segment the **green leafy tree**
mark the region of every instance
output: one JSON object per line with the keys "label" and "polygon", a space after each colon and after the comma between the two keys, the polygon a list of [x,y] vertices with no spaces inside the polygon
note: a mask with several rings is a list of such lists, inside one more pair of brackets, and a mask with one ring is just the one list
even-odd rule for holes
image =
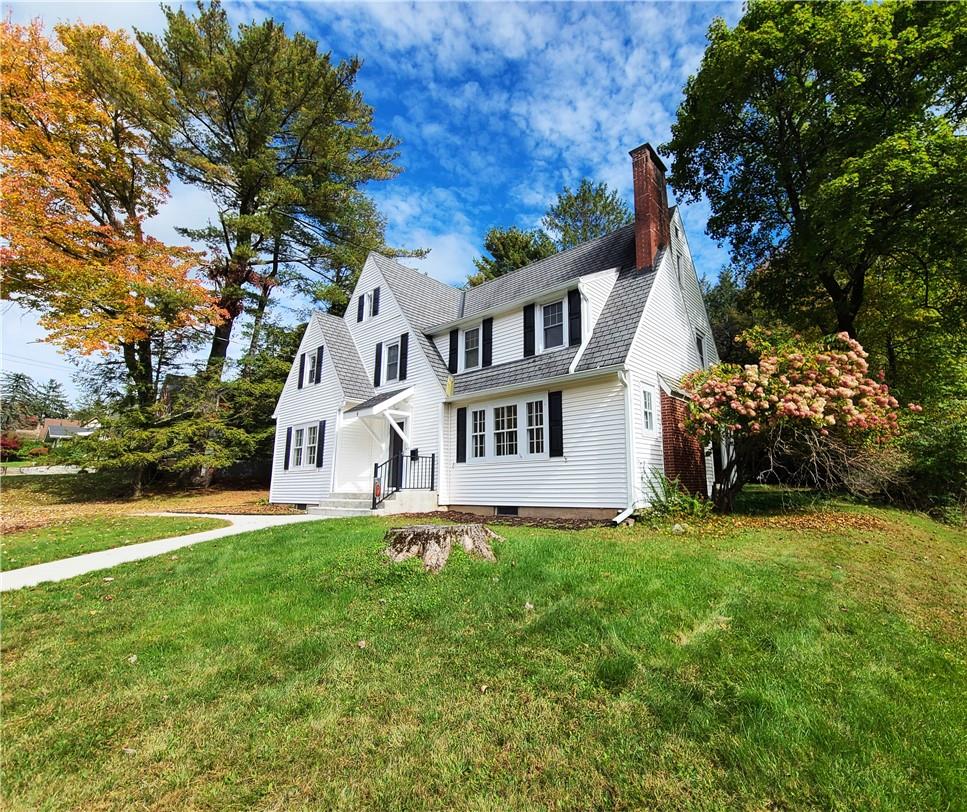
{"label": "green leafy tree", "polygon": [[[303,34],[288,35],[282,26],[270,19],[233,28],[219,2],[199,3],[195,16],[166,8],[167,29],[160,37],[139,31],[138,38],[148,59],[167,81],[168,99],[154,114],[156,131],[169,147],[168,157],[179,177],[209,192],[219,210],[218,222],[183,232],[208,244],[211,255],[207,272],[219,292],[218,306],[226,316],[214,329],[207,370],[221,374],[236,320],[249,305],[259,325],[273,289],[298,283],[306,287],[351,281],[368,249],[384,249],[383,221],[362,189],[368,183],[398,174],[396,140],[373,132],[373,112],[354,85],[361,64],[357,58],[336,62]],[[250,345],[259,343],[257,326]]]}
{"label": "green leafy tree", "polygon": [[552,240],[540,229],[527,231],[514,227],[504,229],[495,227],[487,232],[483,246],[490,255],[473,259],[477,272],[468,278],[468,283],[471,287],[482,284],[526,265],[554,254],[557,250]]}
{"label": "green leafy tree", "polygon": [[543,228],[555,237],[555,241],[559,250],[564,250],[605,235],[632,221],[633,213],[616,191],[611,189],[604,183],[595,184],[588,179],[583,179],[575,191],[566,185],[554,203],[548,209],[542,220]]}
{"label": "green leafy tree", "polygon": [[753,3],[735,29],[718,20],[709,28],[709,44],[698,73],[689,79],[665,153],[674,155],[670,182],[686,201],[707,197],[713,211],[708,227],[713,237],[729,240],[736,265],[744,270],[772,307],[855,336],[872,277],[895,273],[897,257],[912,252],[923,274],[937,273],[948,260],[965,255],[967,232],[963,202],[967,197],[967,141],[956,134],[963,129],[967,98],[967,5],[960,3],[792,3],[765,0]]}

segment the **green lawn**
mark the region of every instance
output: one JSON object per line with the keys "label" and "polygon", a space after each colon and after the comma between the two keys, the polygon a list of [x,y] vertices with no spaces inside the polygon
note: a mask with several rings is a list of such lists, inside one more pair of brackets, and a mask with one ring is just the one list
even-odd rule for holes
{"label": "green lawn", "polygon": [[227,522],[217,519],[190,517],[128,516],[107,517],[101,516],[96,518],[84,518],[6,534],[0,540],[0,570],[9,570],[77,555],[151,540],[184,535],[225,526]]}
{"label": "green lawn", "polygon": [[407,809],[960,809],[967,794],[967,644],[965,638],[967,553],[962,532],[898,512],[845,509],[834,516],[772,516],[760,503],[758,514],[677,535],[643,526],[571,532],[503,527],[496,566],[455,554],[440,576],[426,576],[414,562],[393,566],[380,554],[385,520],[357,519],[302,524],[211,542],[157,558],[83,578],[3,595],[3,794],[4,808]]}

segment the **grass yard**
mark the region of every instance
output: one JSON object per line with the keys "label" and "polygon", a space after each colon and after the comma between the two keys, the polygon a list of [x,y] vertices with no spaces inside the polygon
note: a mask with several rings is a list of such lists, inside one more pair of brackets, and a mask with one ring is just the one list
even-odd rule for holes
{"label": "grass yard", "polygon": [[3,805],[5,809],[550,809],[954,809],[967,797],[967,551],[963,531],[899,512],[842,507],[780,515],[759,497],[755,512],[677,534],[645,527],[570,531],[501,526],[497,565],[468,560],[457,551],[440,576],[426,576],[415,562],[392,566],[380,555],[386,520],[358,519],[301,524],[220,540],[113,569],[109,583],[99,574],[3,595]]}
{"label": "grass yard", "polygon": [[91,552],[152,540],[189,534],[226,526],[228,522],[218,519],[190,517],[126,516],[102,517],[78,519],[2,535],[0,539],[0,570],[9,570]]}
{"label": "grass yard", "polygon": [[121,475],[110,472],[91,472],[68,475],[37,475],[0,477],[2,509],[0,513],[0,530],[5,534],[83,518],[106,516],[112,517],[137,511],[163,511],[244,514],[282,514],[299,512],[283,505],[269,505],[267,489],[244,487],[216,487],[204,490],[157,488],[139,499],[130,498],[130,484]]}

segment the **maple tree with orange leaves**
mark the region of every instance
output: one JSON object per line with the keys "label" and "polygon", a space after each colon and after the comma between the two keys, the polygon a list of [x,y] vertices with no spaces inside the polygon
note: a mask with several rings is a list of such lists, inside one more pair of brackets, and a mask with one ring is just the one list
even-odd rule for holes
{"label": "maple tree with orange leaves", "polygon": [[204,257],[189,248],[170,246],[144,233],[143,223],[167,196],[167,173],[158,153],[157,139],[140,126],[146,106],[159,97],[160,78],[125,34],[97,25],[60,25],[49,40],[38,22],[24,27],[5,20],[0,26],[3,98],[0,132],[3,172],[0,184],[0,264],[2,295],[37,311],[52,343],[84,355],[95,353],[120,354],[139,407],[148,407],[157,400],[162,363],[186,333],[220,322],[221,314],[211,293],[192,274]]}

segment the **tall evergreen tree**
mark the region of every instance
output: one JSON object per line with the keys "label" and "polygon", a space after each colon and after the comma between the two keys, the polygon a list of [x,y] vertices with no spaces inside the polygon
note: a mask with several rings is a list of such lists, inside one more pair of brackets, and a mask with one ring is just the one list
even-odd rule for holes
{"label": "tall evergreen tree", "polygon": [[30,376],[24,373],[4,372],[0,381],[0,431],[7,431],[13,429],[28,427],[32,418],[39,418],[37,390],[36,384]]}
{"label": "tall evergreen tree", "polygon": [[633,213],[616,191],[611,189],[604,183],[594,183],[588,179],[582,179],[576,190],[565,186],[554,203],[548,209],[542,221],[543,228],[552,235],[559,250],[564,250],[605,235],[632,221]]}
{"label": "tall evergreen tree", "polygon": [[290,36],[272,19],[232,28],[218,0],[206,6],[200,2],[195,16],[165,8],[167,27],[161,37],[139,31],[138,38],[149,60],[166,79],[169,94],[164,107],[156,111],[157,129],[170,145],[169,160],[182,180],[206,190],[219,208],[218,222],[184,232],[209,244],[212,256],[206,272],[217,288],[223,319],[215,328],[208,361],[209,371],[220,375],[236,321],[249,303],[257,322],[252,347],[258,343],[258,329],[272,290],[281,285],[301,284],[305,288],[353,277],[368,249],[383,249],[383,222],[361,187],[371,181],[388,179],[398,173],[396,139],[373,132],[373,111],[354,87],[361,62],[356,58],[334,63],[329,53],[320,52],[317,43],[301,34]]}
{"label": "tall evergreen tree", "polygon": [[468,278],[468,285],[472,287],[494,279],[504,274],[551,255],[557,251],[553,242],[541,229],[526,231],[513,227],[503,229],[494,226],[487,233],[484,243],[485,250],[491,255],[473,259],[477,272]]}
{"label": "tall evergreen tree", "polygon": [[66,418],[70,412],[70,404],[62,384],[53,378],[36,388],[37,415],[42,418]]}

